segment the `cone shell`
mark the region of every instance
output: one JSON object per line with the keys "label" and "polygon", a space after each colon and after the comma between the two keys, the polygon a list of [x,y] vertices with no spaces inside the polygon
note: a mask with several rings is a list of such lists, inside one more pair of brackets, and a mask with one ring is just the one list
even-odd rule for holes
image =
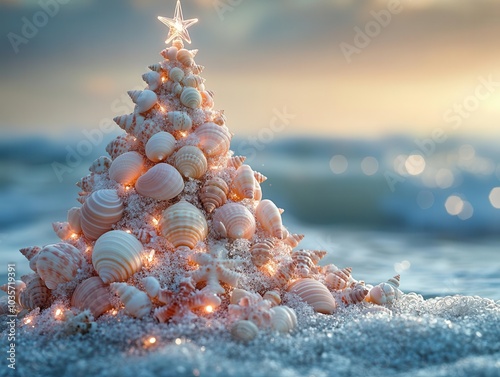
{"label": "cone shell", "polygon": [[182,92],[180,98],[181,103],[185,106],[189,108],[194,109],[200,107],[202,100],[201,94],[200,93],[197,89],[190,87],[185,87]]}
{"label": "cone shell", "polygon": [[180,246],[186,246],[193,249],[199,241],[204,240],[208,233],[208,228],[207,223],[201,211],[193,205],[182,199],[180,202],[168,208],[163,212],[160,224],[162,235],[176,248]]}
{"label": "cone shell", "polygon": [[26,257],[26,258],[29,262],[30,268],[34,271],[36,272],[36,262],[38,255],[38,254],[41,250],[41,248],[37,246],[33,246],[31,247],[27,247],[20,249],[21,254]]}
{"label": "cone shell", "polygon": [[337,305],[332,295],[326,286],[316,280],[309,278],[301,278],[290,284],[287,288],[288,292],[296,294],[304,301],[313,307],[313,309],[317,312],[325,314],[332,314],[335,310]]}
{"label": "cone shell", "polygon": [[152,304],[147,294],[143,292],[132,286],[130,286],[125,283],[111,283],[111,290],[119,296],[121,300],[125,307],[125,312],[130,315],[136,318],[142,318],[150,313],[152,306]]}
{"label": "cone shell", "polygon": [[85,236],[91,240],[95,240],[100,236],[111,229],[113,225],[121,219],[123,212],[123,204],[116,191],[111,189],[104,189],[93,192],[90,197],[87,198],[81,209],[81,227]]}
{"label": "cone shell", "polygon": [[207,160],[202,151],[198,148],[194,146],[184,146],[176,152],[174,164],[177,169],[184,177],[189,178],[199,179],[204,175],[207,170],[208,166]]}
{"label": "cone shell", "polygon": [[152,161],[155,162],[163,161],[172,154],[175,150],[175,146],[176,140],[170,133],[166,132],[159,132],[154,135],[150,138],[146,144],[145,150],[147,158]]}
{"label": "cone shell", "polygon": [[253,171],[249,165],[242,165],[237,169],[236,174],[233,180],[232,185],[232,192],[240,199],[248,198],[249,199],[253,199],[255,190],[255,180]]}
{"label": "cone shell", "polygon": [[145,290],[149,297],[154,298],[158,297],[158,296],[160,289],[160,284],[157,279],[151,276],[142,279],[141,282],[143,283]]}
{"label": "cone shell", "polygon": [[267,177],[262,174],[262,173],[254,171],[254,177],[255,179],[258,183],[262,183],[267,180]]}
{"label": "cone shell", "polygon": [[229,168],[233,168],[237,169],[245,162],[246,158],[245,156],[234,156],[230,158],[229,158],[227,162],[227,167]]}
{"label": "cone shell", "polygon": [[113,180],[117,182],[125,185],[129,185],[134,183],[141,174],[144,168],[144,164],[142,155],[137,152],[127,152],[119,156],[113,161],[109,170],[109,177]]}
{"label": "cone shell", "polygon": [[328,288],[335,290],[342,290],[348,287],[350,280],[352,268],[348,267],[341,270],[335,271],[331,273],[327,274],[326,279],[325,277],[325,282]]}
{"label": "cone shell", "polygon": [[256,218],[261,224],[264,229],[272,235],[282,240],[283,236],[282,221],[280,211],[272,201],[266,199],[259,203],[256,209]]}
{"label": "cone shell", "polygon": [[136,190],[140,195],[152,198],[158,200],[169,200],[181,193],[184,188],[184,180],[177,170],[171,165],[164,163],[159,163],[150,169],[138,179],[135,186]]}
{"label": "cone shell", "polygon": [[134,236],[126,232],[119,230],[115,230],[106,233],[99,238],[95,243],[92,255],[92,262],[95,269],[104,283],[108,283],[126,280],[142,268],[141,252],[143,251],[143,246]]}
{"label": "cone shell", "polygon": [[68,211],[67,216],[67,220],[69,224],[71,229],[76,233],[80,233],[82,231],[81,226],[81,212],[79,207],[73,207],[69,210]]}
{"label": "cone shell", "polygon": [[49,289],[55,289],[58,285],[72,280],[76,275],[78,270],[81,266],[83,261],[83,257],[80,251],[70,244],[64,243],[58,243],[56,244],[48,245],[41,249],[37,258],[37,270],[38,274],[45,284]]}
{"label": "cone shell", "polygon": [[287,333],[293,330],[297,325],[297,318],[295,312],[292,308],[285,306],[277,306],[270,309],[271,313],[271,328],[281,333]]}
{"label": "cone shell", "polygon": [[[204,79],[197,75],[189,74],[182,79],[182,85],[187,86],[194,87],[192,88],[197,88],[202,85],[203,85]],[[203,92],[202,95],[203,97]]]}
{"label": "cone shell", "polygon": [[112,162],[110,158],[106,156],[101,156],[95,160],[89,168],[90,173],[101,174],[107,172]]}
{"label": "cone shell", "polygon": [[112,309],[112,305],[110,299],[110,295],[109,286],[104,283],[99,276],[93,276],[81,282],[74,291],[71,300],[71,305],[77,309],[84,310],[88,309],[96,319],[108,310]]}
{"label": "cone shell", "polygon": [[209,213],[226,203],[227,199],[227,195],[229,190],[228,186],[224,180],[220,178],[215,178],[206,181],[201,190],[199,196],[205,210]]}
{"label": "cone shell", "polygon": [[113,119],[118,126],[124,130],[129,134],[136,136],[139,134],[146,119],[141,115],[134,113],[127,115],[121,115],[114,118]]}
{"label": "cone shell", "polygon": [[173,67],[169,72],[169,79],[175,82],[179,83],[184,77],[184,72],[181,68],[177,67]]}
{"label": "cone shell", "polygon": [[252,322],[248,320],[239,320],[232,326],[231,331],[232,338],[238,341],[244,342],[248,342],[254,339],[258,334],[258,329],[256,325]]}
{"label": "cone shell", "polygon": [[35,274],[30,276],[25,279],[26,286],[25,289],[20,292],[19,297],[19,303],[24,309],[33,310],[37,308],[44,309],[50,306],[51,292],[46,286],[43,281],[38,275]]}
{"label": "cone shell", "polygon": [[167,113],[167,119],[172,123],[173,127],[174,130],[179,131],[186,131],[190,130],[192,126],[192,122],[191,118],[186,112],[180,111],[172,111]]}
{"label": "cone shell", "polygon": [[148,84],[148,89],[152,91],[156,90],[160,87],[161,83],[161,76],[158,72],[154,71],[150,71],[142,75],[143,80]]}
{"label": "cone shell", "polygon": [[189,51],[185,49],[181,49],[177,52],[176,57],[176,59],[184,65],[184,66],[189,67],[194,64],[193,54]]}
{"label": "cone shell", "polygon": [[368,288],[363,284],[358,283],[353,285],[353,286],[342,291],[342,295],[341,298],[343,302],[347,305],[352,304],[356,304],[362,302],[368,294],[369,292]]}
{"label": "cone shell", "polygon": [[198,127],[195,132],[199,139],[200,140],[199,145],[204,152],[207,156],[218,156],[226,154],[230,148],[231,134],[226,126],[220,126],[216,124],[211,122],[207,122]]}
{"label": "cone shell", "polygon": [[150,109],[157,104],[158,100],[156,93],[151,90],[145,90],[141,91],[135,90],[133,91],[129,91],[128,93],[134,103],[136,104],[138,113],[142,113],[146,112]]}
{"label": "cone shell", "polygon": [[252,214],[246,207],[238,203],[227,203],[215,211],[213,218],[213,225],[215,230],[223,237],[233,239],[245,238],[246,239],[251,239],[255,233],[256,227],[254,216]]}
{"label": "cone shell", "polygon": [[[112,141],[107,145],[106,150],[113,159],[122,154],[128,151],[137,150],[139,146],[139,141],[133,136],[128,134],[126,135],[121,135]],[[116,117],[115,120],[116,122]]]}
{"label": "cone shell", "polygon": [[272,239],[267,239],[257,243],[251,246],[250,251],[252,257],[252,261],[256,267],[261,267],[266,264],[272,259],[272,255],[271,251],[275,245]]}
{"label": "cone shell", "polygon": [[284,239],[284,243],[288,245],[292,248],[293,248],[297,247],[300,242],[304,237],[304,235],[302,234],[290,234]]}

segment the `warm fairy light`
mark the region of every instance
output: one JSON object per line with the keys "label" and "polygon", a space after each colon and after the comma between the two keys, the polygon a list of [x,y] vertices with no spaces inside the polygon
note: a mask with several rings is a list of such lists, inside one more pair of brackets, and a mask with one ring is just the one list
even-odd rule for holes
{"label": "warm fairy light", "polygon": [[155,253],[155,251],[156,250],[152,249],[151,250],[147,257],[146,258],[148,261],[149,262],[151,263],[153,261]]}
{"label": "warm fairy light", "polygon": [[91,247],[89,246],[86,247],[86,252],[89,252],[91,249]]}
{"label": "warm fairy light", "polygon": [[130,234],[132,233],[131,230],[128,229],[124,231],[127,233]]}
{"label": "warm fairy light", "polygon": [[205,307],[205,311],[208,313],[212,313],[214,309],[213,308],[211,305],[209,305]]}
{"label": "warm fairy light", "polygon": [[125,186],[125,190],[127,191],[130,190],[131,186]]}
{"label": "warm fairy light", "polygon": [[176,338],[175,343],[177,345],[181,345],[182,341],[180,338]]}
{"label": "warm fairy light", "polygon": [[156,338],[154,337],[152,337],[148,339],[148,341],[151,345],[152,344],[156,343]]}
{"label": "warm fairy light", "polygon": [[181,131],[179,133],[181,137],[185,137],[187,134],[187,132]]}
{"label": "warm fairy light", "polygon": [[166,111],[165,107],[164,107],[160,105],[161,106],[159,106],[161,111],[163,112],[167,112]]}
{"label": "warm fairy light", "polygon": [[161,79],[162,82],[165,82],[166,80],[165,76],[164,78],[163,76]]}
{"label": "warm fairy light", "polygon": [[155,226],[158,225],[159,221],[155,218],[152,218],[152,222]]}
{"label": "warm fairy light", "polygon": [[25,324],[28,324],[32,322],[32,319],[28,317],[29,318],[25,318],[24,321]]}
{"label": "warm fairy light", "polygon": [[55,313],[56,318],[57,317],[61,315],[62,311],[61,309],[57,309]]}
{"label": "warm fairy light", "polygon": [[276,271],[274,267],[271,263],[269,263],[264,266],[264,267],[270,275],[274,275]]}
{"label": "warm fairy light", "polygon": [[77,238],[78,235],[76,233],[72,233],[70,237],[74,239]]}
{"label": "warm fairy light", "polygon": [[117,315],[118,311],[115,309],[113,309],[110,314],[114,316]]}

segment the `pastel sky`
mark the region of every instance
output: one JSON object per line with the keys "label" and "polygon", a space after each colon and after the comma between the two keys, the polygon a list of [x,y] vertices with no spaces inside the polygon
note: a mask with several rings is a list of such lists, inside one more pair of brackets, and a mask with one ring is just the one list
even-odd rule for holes
{"label": "pastel sky", "polygon": [[[183,0],[184,18],[200,18],[199,23],[190,28],[193,48],[199,49],[196,61],[205,66],[206,87],[216,92],[214,107],[225,110],[231,130],[239,135],[257,135],[270,126],[277,110],[296,116],[279,132],[337,137],[378,137],[393,133],[429,136],[438,128],[450,135],[471,135],[490,138],[500,136],[500,2],[496,0],[240,0]],[[125,91],[144,85],[140,77],[149,64],[159,61],[168,29],[156,19],[157,15],[172,17],[175,5],[175,0],[0,0],[0,124],[4,135],[43,133],[59,136],[75,134],[75,130],[96,128],[102,120],[132,111]],[[25,20],[43,22],[41,4],[58,3],[60,7],[35,34],[16,46],[19,51],[15,54],[11,32],[24,38],[22,31]],[[361,38],[359,29],[367,36]]]}

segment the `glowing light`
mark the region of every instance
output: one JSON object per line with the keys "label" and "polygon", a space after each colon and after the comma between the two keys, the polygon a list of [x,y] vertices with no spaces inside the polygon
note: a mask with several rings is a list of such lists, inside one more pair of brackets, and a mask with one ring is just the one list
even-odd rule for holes
{"label": "glowing light", "polygon": [[161,81],[164,82],[166,81],[166,78],[165,77],[161,77]]}
{"label": "glowing light", "polygon": [[167,112],[166,111],[165,107],[164,107],[160,105],[161,106],[159,106],[161,111],[163,112]]}
{"label": "glowing light", "polygon": [[77,238],[78,235],[76,233],[72,233],[70,237],[74,239]]}
{"label": "glowing light", "polygon": [[197,19],[184,20],[180,0],[178,0],[176,6],[175,12],[173,18],[159,17],[158,16],[158,20],[164,24],[169,27],[169,33],[167,39],[165,43],[169,43],[175,39],[183,39],[190,44],[191,40],[187,29],[198,21]]}
{"label": "glowing light", "polygon": [[125,230],[126,233],[131,234],[132,233],[131,230],[127,230],[129,229]]}
{"label": "glowing light", "polygon": [[181,131],[179,133],[182,138],[184,138],[187,134],[187,132]]}
{"label": "glowing light", "polygon": [[205,311],[208,313],[212,313],[214,309],[213,308],[211,305],[209,305],[205,307]]}
{"label": "glowing light", "polygon": [[474,212],[474,210],[471,204],[467,201],[463,201],[463,207],[459,214],[458,213],[458,218],[462,220],[466,220],[472,217]]}
{"label": "glowing light", "polygon": [[331,158],[330,163],[330,167],[331,171],[335,174],[341,174],[345,172],[347,170],[348,166],[348,162],[345,156],[341,155],[336,155]]}
{"label": "glowing light", "polygon": [[457,215],[463,210],[464,206],[464,201],[459,197],[455,195],[452,195],[447,198],[445,205],[446,210],[449,214],[454,216]]}
{"label": "glowing light", "polygon": [[146,258],[148,261],[149,262],[151,263],[153,261],[155,253],[155,251],[156,250],[152,249],[151,250],[147,257]]}
{"label": "glowing light", "polygon": [[411,267],[411,263],[407,260],[403,260],[403,261],[394,264],[394,268],[397,273],[399,274],[403,272]]}
{"label": "glowing light", "polygon": [[30,318],[25,318],[24,321],[25,324],[28,324],[32,322],[32,319]]}
{"label": "glowing light", "polygon": [[114,316],[117,315],[118,311],[115,309],[114,309],[109,313]]}
{"label": "glowing light", "polygon": [[454,182],[454,176],[450,169],[439,169],[435,177],[436,183],[439,188],[444,189],[448,188],[452,186]]}
{"label": "glowing light", "polygon": [[62,311],[61,309],[57,309],[55,313],[55,317],[57,317],[61,316],[62,312]]}
{"label": "glowing light", "polygon": [[497,209],[500,209],[500,187],[496,187],[492,189],[489,195],[489,200],[492,206]]}
{"label": "glowing light", "polygon": [[125,186],[125,190],[127,191],[130,190],[131,186]]}
{"label": "glowing light", "polygon": [[153,217],[152,222],[155,226],[158,225],[159,221],[155,218],[154,219]]}
{"label": "glowing light", "polygon": [[175,343],[177,345],[181,345],[182,344],[182,340],[180,338],[176,338]]}
{"label": "glowing light", "polygon": [[425,160],[420,154],[409,155],[405,162],[405,167],[408,174],[416,176],[417,175],[421,174],[424,170],[426,165]]}
{"label": "glowing light", "polygon": [[369,176],[373,175],[378,172],[379,164],[375,157],[368,156],[363,159],[361,163],[361,168],[364,174]]}
{"label": "glowing light", "polygon": [[274,266],[270,263],[269,263],[264,266],[264,267],[271,276],[275,274],[276,271]]}
{"label": "glowing light", "polygon": [[91,249],[91,247],[89,246],[86,247],[86,252],[89,252]]}

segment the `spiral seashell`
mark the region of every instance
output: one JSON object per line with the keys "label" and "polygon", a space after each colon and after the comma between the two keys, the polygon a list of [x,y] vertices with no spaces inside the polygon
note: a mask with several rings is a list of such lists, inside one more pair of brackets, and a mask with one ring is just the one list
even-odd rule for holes
{"label": "spiral seashell", "polygon": [[182,199],[181,201],[165,210],[162,215],[160,226],[162,235],[176,248],[180,246],[186,246],[193,249],[199,241],[204,240],[208,233],[208,225],[201,211],[193,205]]}
{"label": "spiral seashell", "polygon": [[175,150],[175,146],[176,140],[170,133],[166,132],[159,132],[151,137],[146,144],[145,151],[147,156],[150,161],[157,162],[162,161],[169,157]]}
{"label": "spiral seashell", "polygon": [[184,66],[189,67],[193,65],[194,63],[193,54],[189,51],[185,49],[181,49],[177,52],[176,59],[180,62],[184,65]]}
{"label": "spiral seashell", "polygon": [[[8,296],[12,296],[12,290],[14,290],[14,294],[16,303],[18,304],[21,291],[23,291],[26,287],[26,285],[24,281],[20,280],[15,280],[14,284],[10,281],[7,283],[0,286],[0,290],[4,291]],[[14,313],[9,313],[12,314],[16,314]]]}
{"label": "spiral seashell", "polygon": [[226,165],[228,168],[232,168],[237,169],[241,166],[242,166],[246,159],[246,157],[244,156],[234,156],[230,158],[229,158]]}
{"label": "spiral seashell", "polygon": [[232,326],[231,330],[231,334],[234,339],[245,343],[251,341],[257,336],[259,331],[256,325],[252,321],[246,320],[239,320]]}
{"label": "spiral seashell", "polygon": [[260,184],[256,181],[255,180],[254,193],[254,201],[260,201],[262,198],[262,190]]}
{"label": "spiral seashell", "polygon": [[251,293],[243,289],[238,288],[234,288],[230,296],[230,304],[237,305],[238,305],[241,299],[246,296],[251,295]]}
{"label": "spiral seashell", "polygon": [[212,122],[208,122],[203,124],[196,129],[195,133],[198,137],[200,141],[199,146],[204,152],[208,156],[217,156],[226,154],[230,148],[231,134],[226,126],[220,126]]}
{"label": "spiral seashell", "polygon": [[275,246],[275,242],[271,239],[267,239],[257,243],[251,246],[250,253],[252,257],[252,261],[256,267],[261,267],[266,264],[272,259],[272,255],[271,251]]}
{"label": "spiral seashell", "polygon": [[223,205],[227,200],[227,195],[229,190],[228,186],[224,180],[220,178],[212,178],[214,179],[207,180],[201,189],[199,196],[205,210],[210,213],[217,208]]}
{"label": "spiral seashell", "polygon": [[111,189],[104,189],[93,192],[90,197],[87,198],[81,209],[81,227],[85,236],[91,240],[95,240],[100,236],[111,229],[113,224],[114,224],[121,219],[123,212],[123,204],[116,191]]}
{"label": "spiral seashell", "polygon": [[106,150],[113,159],[122,154],[128,151],[137,150],[139,147],[139,142],[134,136],[126,134],[128,135],[121,135],[112,141],[107,145]]}
{"label": "spiral seashell", "polygon": [[109,175],[110,179],[122,184],[127,185],[133,184],[141,174],[143,170],[144,166],[142,155],[137,152],[127,152],[120,155],[113,161],[109,170]]}
{"label": "spiral seashell", "polygon": [[21,254],[26,257],[26,258],[29,262],[30,268],[34,271],[36,272],[36,260],[41,249],[41,248],[37,246],[33,246],[31,247],[27,247],[20,249]]}
{"label": "spiral seashell", "polygon": [[[142,127],[145,120],[144,116],[134,113],[131,114],[118,116],[113,119],[115,123],[129,134],[137,136],[141,130]],[[113,159],[114,156],[110,154]]]}
{"label": "spiral seashell", "polygon": [[73,293],[71,300],[71,306],[81,310],[89,309],[95,319],[112,308],[109,286],[104,283],[99,276],[93,276],[83,281],[78,285]]}
{"label": "spiral seashell", "polygon": [[172,46],[162,51],[162,56],[166,59],[170,60],[171,61],[175,61],[177,58],[178,49],[176,46]]}
{"label": "spiral seashell", "polygon": [[271,200],[266,199],[259,203],[256,209],[256,218],[261,224],[264,229],[265,230],[275,237],[282,239],[283,237],[282,221],[280,211],[276,206]]}
{"label": "spiral seashell", "polygon": [[377,285],[370,289],[366,296],[366,301],[376,304],[380,305],[389,304],[393,303],[396,298],[396,293],[394,288],[391,284],[387,283],[381,283]]}
{"label": "spiral seashell", "polygon": [[200,93],[197,89],[190,87],[184,87],[180,97],[180,100],[183,105],[189,108],[194,109],[200,107],[202,100],[201,94]]}
{"label": "spiral seashell", "polygon": [[19,294],[19,304],[25,309],[29,310],[33,310],[37,308],[44,309],[50,306],[51,294],[50,290],[46,286],[41,278],[38,275],[34,274],[22,278],[26,285],[25,289],[22,290]]}
{"label": "spiral seashell", "polygon": [[202,65],[196,65],[195,63],[195,65],[191,67],[193,73],[198,75],[202,73],[205,67]]}
{"label": "spiral seashell", "polygon": [[112,283],[110,286],[112,291],[119,296],[121,300],[125,307],[125,312],[130,315],[136,318],[142,318],[150,313],[152,308],[152,304],[147,294],[139,290],[133,286],[130,286],[125,283]]}
{"label": "spiral seashell", "polygon": [[71,229],[76,233],[80,233],[82,231],[81,228],[81,212],[79,207],[73,207],[68,210],[67,216],[67,220],[69,224]]}
{"label": "spiral seashell", "polygon": [[65,240],[70,238],[73,233],[73,232],[68,222],[53,222],[52,225],[53,229],[56,234],[61,240]]}
{"label": "spiral seashell", "polygon": [[152,71],[146,73],[142,75],[142,79],[148,84],[148,89],[152,91],[156,91],[161,85],[161,75],[156,71]]}
{"label": "spiral seashell", "polygon": [[211,92],[205,90],[201,90],[205,87],[201,85],[197,87],[200,91],[201,96],[202,100],[202,104],[201,104],[204,109],[212,109],[214,105],[214,100],[212,95]]}
{"label": "spiral seashell", "polygon": [[199,179],[204,175],[208,168],[207,160],[202,151],[198,148],[194,146],[184,146],[176,152],[175,157],[174,164],[177,169],[184,177],[189,178]]}
{"label": "spiral seashell", "polygon": [[205,80],[201,77],[197,75],[189,74],[183,78],[182,83],[184,86],[188,86],[196,88],[200,87],[204,82]]}
{"label": "spiral seashell", "polygon": [[181,68],[175,67],[169,71],[169,79],[175,82],[179,83],[184,77],[184,72]]}
{"label": "spiral seashell", "polygon": [[398,289],[400,285],[400,275],[398,274],[392,278],[388,279],[387,283],[391,285],[394,289]]}
{"label": "spiral seashell", "polygon": [[106,156],[101,156],[95,160],[91,165],[88,170],[92,173],[99,174],[105,173],[108,170],[111,165],[112,161]]}
{"label": "spiral seashell", "polygon": [[281,333],[287,333],[292,331],[297,325],[297,318],[295,312],[292,308],[285,306],[276,306],[270,309],[271,313],[271,328]]}
{"label": "spiral seashell", "polygon": [[313,307],[313,309],[317,312],[325,314],[331,314],[336,310],[337,305],[332,295],[326,286],[316,280],[309,278],[301,278],[290,284],[287,288],[288,292],[296,294],[304,301]]}
{"label": "spiral seashell", "polygon": [[170,80],[164,84],[166,85],[164,86],[167,91],[171,93],[175,96],[179,96],[182,92],[183,88],[181,84],[177,82],[171,81]]}
{"label": "spiral seashell", "polygon": [[288,245],[292,248],[293,248],[297,247],[300,242],[304,237],[304,235],[302,234],[290,234],[284,239],[284,243]]}
{"label": "spiral seashell", "polygon": [[113,230],[102,235],[95,243],[92,255],[92,264],[100,277],[104,283],[108,283],[126,280],[142,268],[141,252],[143,251],[143,246],[134,236],[126,232],[119,230]]}
{"label": "spiral seashell", "polygon": [[319,272],[319,270],[316,266],[322,258],[326,255],[326,251],[320,250],[299,250],[292,252],[291,256],[297,273],[301,277],[308,277],[310,274]]}
{"label": "spiral seashell", "polygon": [[158,103],[158,98],[155,92],[147,89],[142,91],[137,90],[129,91],[127,92],[134,103],[136,104],[138,113],[145,113]]}
{"label": "spiral seashell", "polygon": [[158,200],[169,200],[180,194],[184,188],[184,180],[178,171],[171,165],[164,163],[158,163],[150,169],[138,179],[135,186],[136,190],[140,195],[152,198]]}
{"label": "spiral seashell", "polygon": [[172,123],[173,127],[174,130],[179,131],[188,131],[191,129],[192,125],[192,121],[190,117],[186,112],[180,111],[172,111],[167,113],[167,119]]}
{"label": "spiral seashell", "polygon": [[254,199],[255,186],[255,182],[254,173],[250,166],[246,165],[242,165],[237,169],[236,174],[233,180],[232,185],[232,192],[237,198],[242,199],[246,198],[250,199]]}
{"label": "spiral seashell", "polygon": [[161,63],[156,63],[154,64],[148,66],[148,67],[151,71],[160,72],[162,71]]}
{"label": "spiral seashell", "polygon": [[227,203],[216,210],[213,217],[213,227],[223,238],[237,239],[241,238],[250,239],[253,237],[256,229],[255,219],[251,212],[244,206],[238,203]]}
{"label": "spiral seashell", "polygon": [[335,290],[343,290],[349,286],[352,269],[353,268],[349,267],[341,270],[335,271],[331,273],[327,274],[326,279],[325,277],[325,282],[328,288]]}
{"label": "spiral seashell", "polygon": [[67,243],[58,243],[56,244],[48,245],[41,249],[38,255],[36,264],[37,266],[37,273],[49,289],[54,289],[60,284],[73,280],[77,273],[83,262],[83,257],[80,251],[73,246]]}
{"label": "spiral seashell", "polygon": [[356,304],[361,302],[365,299],[369,292],[368,288],[362,283],[354,283],[348,288],[343,290],[342,293],[341,298],[345,305]]}
{"label": "spiral seashell", "polygon": [[269,300],[267,301],[271,302],[271,306],[274,307],[278,306],[281,302],[281,296],[279,291],[277,290],[272,290],[266,292],[263,297],[264,300]]}
{"label": "spiral seashell", "polygon": [[141,281],[143,284],[145,288],[145,290],[147,294],[150,298],[157,298],[160,291],[160,284],[157,279],[151,276],[147,277],[142,279]]}

